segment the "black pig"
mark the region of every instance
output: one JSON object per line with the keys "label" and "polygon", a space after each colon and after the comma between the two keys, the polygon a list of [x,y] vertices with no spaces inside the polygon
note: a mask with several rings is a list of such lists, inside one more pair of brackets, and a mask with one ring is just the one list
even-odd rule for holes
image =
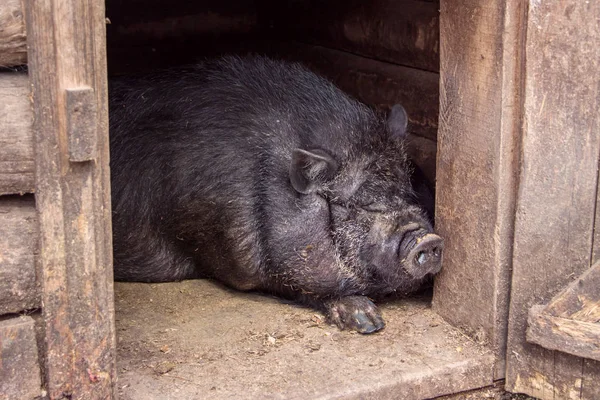
{"label": "black pig", "polygon": [[182,70],[143,77],[123,79],[111,83],[110,129],[115,279],[128,281],[161,282],[203,277],[214,278],[234,288],[269,292],[322,309],[336,325],[368,334],[385,327],[380,313],[372,301],[394,293],[405,294],[417,289],[426,276],[440,271],[442,238],[432,233],[432,227],[411,186],[411,168],[405,152],[407,117],[402,106],[395,106],[386,120],[339,90],[331,83],[298,65],[257,57],[229,57]]}

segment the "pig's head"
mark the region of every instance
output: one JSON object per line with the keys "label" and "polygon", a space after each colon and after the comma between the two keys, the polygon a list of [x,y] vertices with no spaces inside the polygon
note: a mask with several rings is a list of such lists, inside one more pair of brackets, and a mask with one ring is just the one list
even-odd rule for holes
{"label": "pig's head", "polygon": [[326,199],[329,208],[330,224],[333,239],[341,260],[349,267],[356,279],[350,284],[358,293],[375,297],[381,297],[392,293],[405,294],[417,288],[426,276],[436,274],[441,268],[443,239],[434,233],[428,216],[417,200],[411,184],[412,169],[406,155],[405,146],[408,119],[404,107],[396,105],[392,109],[386,121],[382,121],[362,136],[354,151],[344,156],[334,156],[333,152],[320,149],[296,149],[293,154],[290,172],[290,180],[295,190],[305,195],[317,195]]}

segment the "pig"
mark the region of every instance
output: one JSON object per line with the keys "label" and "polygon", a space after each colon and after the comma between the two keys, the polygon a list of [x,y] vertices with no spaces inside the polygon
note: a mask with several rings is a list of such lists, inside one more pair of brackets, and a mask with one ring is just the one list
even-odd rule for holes
{"label": "pig", "polygon": [[405,151],[408,117],[402,105],[393,106],[387,118],[342,92],[336,86],[297,63],[278,61],[261,56],[229,56],[180,69],[110,81],[110,137],[115,279],[123,281],[162,282],[209,277],[237,290],[267,292],[318,309],[340,328],[371,334],[386,326],[375,302],[391,295],[406,295],[419,288],[423,281],[441,270],[443,239],[433,232],[431,217],[418,202],[427,196],[413,190],[413,169]]}

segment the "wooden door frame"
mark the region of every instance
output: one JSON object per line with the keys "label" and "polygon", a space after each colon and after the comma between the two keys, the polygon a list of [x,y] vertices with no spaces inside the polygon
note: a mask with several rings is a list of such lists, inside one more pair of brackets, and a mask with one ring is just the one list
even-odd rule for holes
{"label": "wooden door frame", "polygon": [[28,63],[34,112],[35,192],[40,231],[40,252],[39,256],[44,338],[44,379],[49,398],[114,398],[116,376],[110,190],[105,23],[104,0],[23,0],[27,31]]}

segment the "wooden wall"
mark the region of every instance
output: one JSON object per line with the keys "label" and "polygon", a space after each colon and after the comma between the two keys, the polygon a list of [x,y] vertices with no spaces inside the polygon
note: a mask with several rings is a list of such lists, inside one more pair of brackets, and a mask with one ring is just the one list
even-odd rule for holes
{"label": "wooden wall", "polygon": [[0,0],[0,399],[67,398],[113,398],[115,378],[115,343],[112,286],[112,266],[108,153],[108,132],[104,1]]}
{"label": "wooden wall", "polygon": [[38,355],[43,346],[36,338],[36,320],[40,317],[41,298],[38,239],[39,227],[34,196],[35,184],[35,158],[33,144],[33,114],[31,106],[31,90],[27,73],[17,72],[19,66],[27,61],[25,19],[20,0],[0,0],[0,297],[0,399],[32,399],[42,394],[42,377]]}
{"label": "wooden wall", "polygon": [[517,194],[518,156],[520,143],[521,51],[523,40],[525,9],[521,1],[470,0],[461,2],[442,1],[440,18],[441,60],[440,123],[438,138],[436,218],[436,228],[445,239],[444,264],[441,274],[436,278],[433,306],[436,311],[456,326],[462,327],[475,338],[490,345],[496,357],[495,379],[503,378],[505,373],[506,338],[510,288],[510,280],[515,202]]}
{"label": "wooden wall", "polygon": [[[586,337],[594,340],[590,345],[597,350],[600,340],[600,286],[587,287],[586,281],[593,285],[595,275],[583,275],[598,258],[598,170],[600,150],[600,74],[600,27],[600,3],[568,0],[559,2],[529,1],[526,47],[525,51],[524,114],[520,186],[516,212],[515,237],[508,342],[507,387],[513,391],[524,392],[541,399],[575,399],[590,400],[600,398],[600,365],[594,351],[589,351],[584,359],[567,353],[586,346]],[[548,315],[579,327],[568,335],[564,344],[557,347],[551,342],[536,340],[551,349],[527,342],[528,315],[549,303]],[[560,306],[561,292],[570,282],[576,282],[577,300],[568,310]],[[584,319],[572,317],[575,307],[583,308],[588,301],[592,308]],[[558,330],[568,328],[560,324],[553,327]]]}

